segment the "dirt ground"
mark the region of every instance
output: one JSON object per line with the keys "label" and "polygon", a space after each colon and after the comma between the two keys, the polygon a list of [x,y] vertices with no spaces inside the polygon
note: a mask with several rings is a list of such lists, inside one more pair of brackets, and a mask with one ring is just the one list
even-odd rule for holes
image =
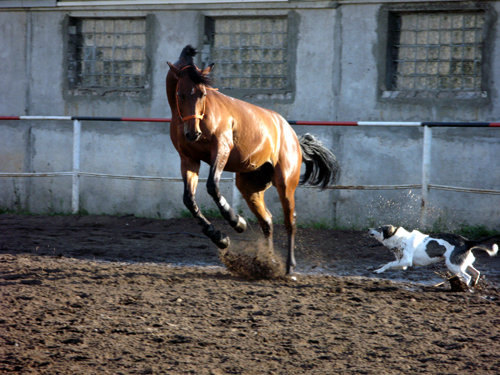
{"label": "dirt ground", "polygon": [[[402,374],[432,373],[437,374],[492,374],[500,371],[500,257],[491,258],[478,252],[475,265],[484,277],[474,292],[450,293],[448,284],[434,288],[445,268],[437,266],[374,275],[373,268],[393,259],[391,253],[361,232],[311,229],[299,229],[297,237],[298,280],[247,281],[230,274],[219,261],[217,249],[202,235],[193,219],[157,220],[127,217],[83,216],[21,216],[6,214],[0,216],[0,373],[42,374]],[[233,233],[227,225],[217,220],[217,226],[230,234],[234,246],[253,246],[258,230],[254,224],[245,235]],[[275,246],[281,249],[285,240],[283,227],[276,225]]]}

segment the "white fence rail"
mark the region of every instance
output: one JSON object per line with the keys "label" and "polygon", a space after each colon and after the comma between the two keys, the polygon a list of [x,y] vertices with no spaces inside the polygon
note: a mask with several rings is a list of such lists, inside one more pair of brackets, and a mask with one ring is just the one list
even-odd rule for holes
{"label": "white fence rail", "polygon": [[[432,127],[491,127],[500,128],[500,122],[432,122],[356,121],[336,121],[332,122],[322,121],[288,121],[292,125],[331,126],[397,126],[424,127],[422,169],[422,175],[421,184],[393,185],[344,185],[328,186],[327,189],[346,190],[383,190],[422,189],[420,223],[422,227],[426,227],[428,194],[430,189],[481,194],[500,195],[500,190],[482,189],[430,184],[430,175],[432,140]],[[169,118],[143,118],[107,117],[68,116],[0,116],[0,120],[34,120],[73,121],[73,146],[72,171],[23,173],[0,172],[0,178],[20,178],[72,176],[72,213],[78,213],[80,209],[79,197],[80,193],[80,176],[91,177],[133,180],[182,182],[182,178],[177,177],[143,176],[107,174],[80,171],[81,141],[81,127],[82,121],[118,121],[141,122],[171,122]],[[233,183],[233,206],[238,207],[239,199],[233,178],[223,178],[222,181],[228,181]]]}

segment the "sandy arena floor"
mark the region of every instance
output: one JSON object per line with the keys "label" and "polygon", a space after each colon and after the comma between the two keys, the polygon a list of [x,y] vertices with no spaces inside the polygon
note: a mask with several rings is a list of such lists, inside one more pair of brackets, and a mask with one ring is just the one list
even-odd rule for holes
{"label": "sandy arena floor", "polygon": [[[432,287],[444,266],[386,272],[381,280],[374,277],[373,268],[391,260],[392,255],[361,232],[299,229],[297,249],[298,280],[248,281],[231,275],[220,263],[216,248],[202,236],[193,219],[164,220],[139,219],[134,217],[76,216],[21,216],[4,214],[0,218],[0,373],[39,374],[277,374],[385,373],[493,374],[500,370],[500,274],[500,257],[491,258],[478,252],[475,265],[485,277],[473,293],[449,293],[448,286]],[[218,221],[217,226],[224,229],[234,243],[251,247],[258,231],[254,225],[247,234],[237,235],[226,225]],[[282,247],[285,239],[282,227],[276,226],[275,246]]]}

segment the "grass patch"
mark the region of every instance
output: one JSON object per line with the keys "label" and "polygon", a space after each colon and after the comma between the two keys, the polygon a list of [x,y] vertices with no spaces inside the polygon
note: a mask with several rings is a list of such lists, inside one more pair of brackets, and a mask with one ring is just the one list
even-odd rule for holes
{"label": "grass patch", "polygon": [[476,226],[463,225],[455,232],[467,238],[475,240],[495,235],[499,235],[500,237],[500,232],[495,230],[489,229],[483,225],[474,225]]}
{"label": "grass patch", "polygon": [[[202,207],[200,210],[205,217],[209,219],[221,219],[223,218],[219,210],[217,209]],[[182,209],[180,213],[180,218],[191,218],[193,217],[190,211],[186,209]]]}
{"label": "grass patch", "polygon": [[344,225],[332,224],[325,220],[319,221],[309,221],[300,223],[296,223],[298,228],[306,229],[327,230],[350,231],[360,231],[364,232],[364,231],[368,230],[368,227],[362,227],[354,225]]}
{"label": "grass patch", "polygon": [[309,221],[311,222],[299,223],[297,225],[298,228],[309,229],[324,230],[333,229],[332,225],[331,225],[325,221]]}
{"label": "grass patch", "polygon": [[[0,215],[3,214],[11,214],[15,215],[32,216],[38,215],[53,216],[69,216],[74,215],[70,212],[60,212],[56,211],[52,212],[53,211],[45,212],[36,212],[38,213],[31,212],[27,210],[17,210],[0,208]],[[89,213],[84,210],[77,212],[77,215],[83,216],[88,214]]]}
{"label": "grass patch", "polygon": [[498,235],[500,236],[500,231],[492,229],[490,229],[484,225],[473,225],[463,224],[451,230],[448,225],[446,225],[444,220],[438,219],[433,225],[429,233],[445,233],[447,232],[461,235],[469,239],[475,240],[491,236]]}

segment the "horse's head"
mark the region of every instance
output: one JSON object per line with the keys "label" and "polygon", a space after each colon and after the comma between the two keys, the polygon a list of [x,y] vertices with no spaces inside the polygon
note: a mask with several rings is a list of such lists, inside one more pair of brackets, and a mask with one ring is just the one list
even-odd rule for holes
{"label": "horse's head", "polygon": [[177,114],[184,126],[184,135],[188,141],[195,142],[201,137],[202,133],[200,126],[200,121],[204,119],[205,113],[207,91],[209,88],[210,80],[208,76],[212,69],[213,64],[202,70],[193,65],[189,65],[180,69],[168,62],[170,69],[178,79],[176,89],[176,100]]}

